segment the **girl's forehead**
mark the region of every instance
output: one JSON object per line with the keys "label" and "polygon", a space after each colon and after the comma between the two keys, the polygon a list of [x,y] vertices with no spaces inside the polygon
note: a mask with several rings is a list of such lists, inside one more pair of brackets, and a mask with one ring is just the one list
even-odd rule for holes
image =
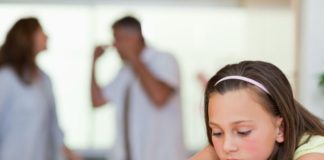
{"label": "girl's forehead", "polygon": [[211,121],[225,122],[227,123],[231,122],[244,120],[253,121],[257,121],[264,118],[268,118],[272,117],[271,114],[266,111],[264,106],[260,103],[259,103],[258,99],[254,93],[247,89],[239,89],[241,90],[229,91],[223,94],[218,93],[214,93],[210,95],[208,107],[208,113]]}
{"label": "girl's forehead", "polygon": [[261,105],[259,106],[262,107],[261,104],[259,104],[258,99],[259,99],[257,95],[252,91],[249,89],[240,89],[238,90],[228,91],[222,94],[217,92],[211,94],[209,98],[209,105],[217,105],[217,107],[220,107],[224,105],[230,105],[230,107],[236,107],[244,105],[252,104],[256,105],[257,104]]}

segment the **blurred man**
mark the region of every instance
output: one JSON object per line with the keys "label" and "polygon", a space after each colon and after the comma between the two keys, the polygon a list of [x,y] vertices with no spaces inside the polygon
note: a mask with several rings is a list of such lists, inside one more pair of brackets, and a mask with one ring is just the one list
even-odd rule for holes
{"label": "blurred man", "polygon": [[124,64],[115,78],[112,82],[103,88],[98,87],[95,75],[95,65],[96,61],[104,52],[104,48],[100,46],[96,47],[94,53],[92,73],[91,92],[93,106],[97,107],[105,104],[111,102],[116,106],[117,114],[117,134],[113,157],[114,160],[180,160],[185,159],[183,139],[182,133],[180,97],[180,82],[178,65],[174,57],[169,54],[162,53],[146,45],[142,32],[140,22],[136,19],[132,17],[124,17],[114,23],[112,27],[114,35],[114,46],[119,54]]}

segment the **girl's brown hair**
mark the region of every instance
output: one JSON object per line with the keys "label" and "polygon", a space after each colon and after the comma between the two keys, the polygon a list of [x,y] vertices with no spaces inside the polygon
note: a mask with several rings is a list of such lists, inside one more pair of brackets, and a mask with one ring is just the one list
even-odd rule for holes
{"label": "girl's brown hair", "polygon": [[[284,142],[277,145],[269,159],[284,160],[292,160],[296,149],[302,136],[305,134],[312,135],[324,135],[324,126],[319,118],[315,116],[308,111],[294,99],[292,90],[288,80],[281,70],[272,64],[260,61],[243,61],[239,63],[227,65],[217,72],[208,82],[205,92],[205,122],[209,144],[213,145],[212,142],[211,128],[209,126],[208,106],[209,98],[212,93],[216,93],[223,94],[229,91],[233,91],[241,89],[250,89],[256,93],[260,102],[271,115],[278,116],[283,118]],[[225,80],[215,86],[215,83],[226,76],[234,76],[232,75],[243,76],[252,79],[264,85],[270,93],[268,94],[257,87],[251,84],[241,80]]]}
{"label": "girl's brown hair", "polygon": [[30,17],[32,18],[24,18],[17,21],[9,31],[4,42],[4,43],[0,49],[0,67],[3,67],[4,65],[12,67],[20,79],[27,84],[31,84],[37,72],[36,55],[34,37],[36,31],[42,27],[39,22],[36,18]]}

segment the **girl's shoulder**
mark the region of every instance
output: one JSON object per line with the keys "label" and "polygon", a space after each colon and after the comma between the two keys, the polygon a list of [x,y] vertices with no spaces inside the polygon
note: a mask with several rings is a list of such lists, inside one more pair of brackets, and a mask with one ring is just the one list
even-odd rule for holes
{"label": "girl's shoulder", "polygon": [[296,149],[294,157],[294,160],[296,160],[302,156],[306,154],[313,153],[324,153],[324,136],[318,135],[311,135],[313,136],[308,135],[304,135],[299,142],[300,146]]}

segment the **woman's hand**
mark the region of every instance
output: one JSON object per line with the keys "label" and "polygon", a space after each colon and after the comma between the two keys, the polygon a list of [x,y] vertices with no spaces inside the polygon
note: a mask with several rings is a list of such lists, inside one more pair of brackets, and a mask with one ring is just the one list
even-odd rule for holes
{"label": "woman's hand", "polygon": [[84,159],[80,157],[80,156],[70,149],[68,147],[64,146],[64,153],[65,157],[69,160],[82,160]]}

